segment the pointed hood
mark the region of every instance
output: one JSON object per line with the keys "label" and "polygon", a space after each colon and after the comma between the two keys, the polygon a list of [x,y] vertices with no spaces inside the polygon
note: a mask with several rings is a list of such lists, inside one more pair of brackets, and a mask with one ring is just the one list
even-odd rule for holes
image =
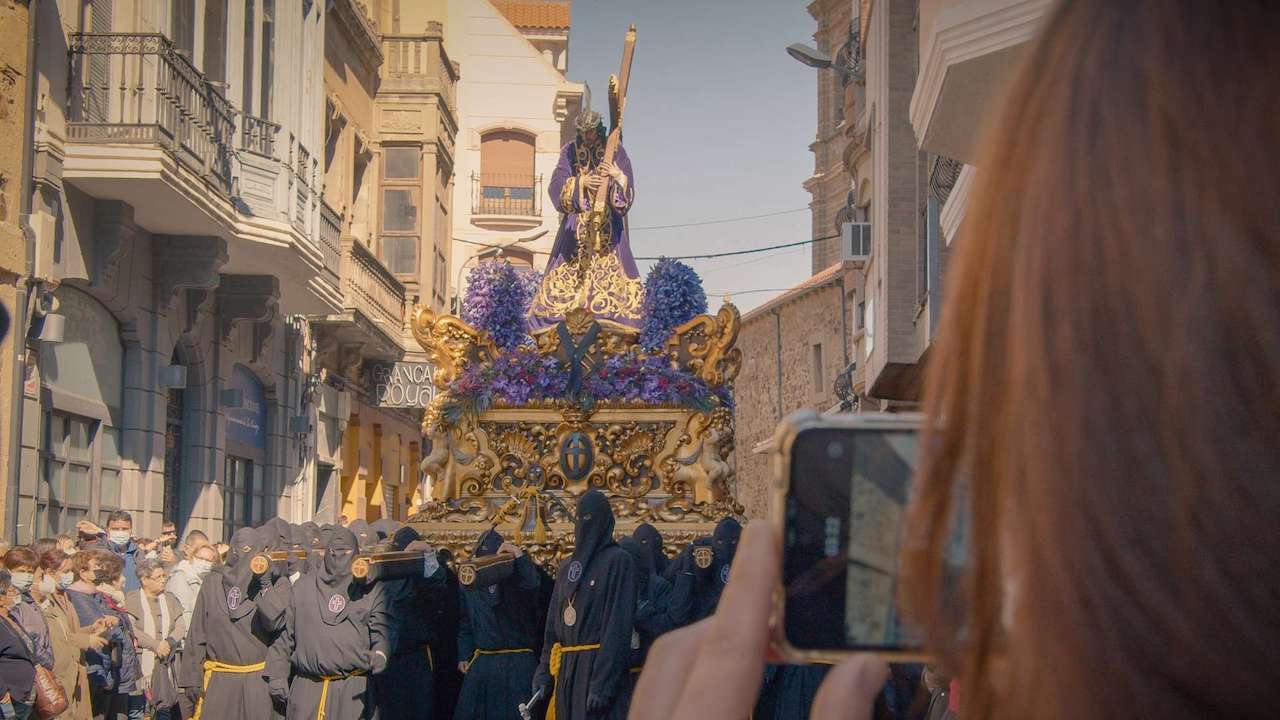
{"label": "pointed hood", "polygon": [[607,547],[614,544],[613,537],[615,519],[607,497],[599,491],[592,489],[583,494],[577,503],[575,526],[575,548],[564,577],[569,597],[576,592],[579,581],[586,575],[591,562]]}
{"label": "pointed hood", "polygon": [[716,580],[722,585],[727,584],[729,568],[735,556],[738,543],[742,530],[741,524],[735,519],[731,517],[726,517],[717,524],[712,536],[713,568]]}
{"label": "pointed hood", "polygon": [[358,541],[355,533],[346,528],[334,528],[331,532],[325,548],[325,554],[315,578],[319,596],[321,618],[329,625],[336,625],[345,620],[351,602],[352,568],[358,549]]}
{"label": "pointed hood", "polygon": [[235,531],[230,541],[226,564],[221,573],[225,604],[228,612],[233,619],[241,619],[255,608],[254,599],[257,593],[258,583],[251,569],[251,560],[253,556],[266,550],[267,545],[261,533],[254,529],[245,527]]}
{"label": "pointed hood", "polygon": [[655,573],[660,574],[664,573],[669,562],[663,548],[663,539],[659,531],[652,525],[648,523],[640,523],[633,533],[633,537],[637,540],[650,556],[650,562]]}

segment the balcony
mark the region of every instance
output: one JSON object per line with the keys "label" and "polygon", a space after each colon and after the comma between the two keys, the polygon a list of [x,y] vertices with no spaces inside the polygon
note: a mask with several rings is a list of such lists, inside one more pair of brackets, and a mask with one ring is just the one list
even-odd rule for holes
{"label": "balcony", "polygon": [[472,187],[471,220],[473,224],[488,229],[528,229],[542,224],[542,175],[520,174],[488,174],[471,174]]}
{"label": "balcony", "polygon": [[340,215],[326,203],[322,199],[320,209],[320,229],[318,234],[320,247],[323,255],[324,268],[336,277],[340,276],[341,268],[341,227],[342,223]]}
{"label": "balcony", "polygon": [[64,177],[95,197],[123,200],[134,206],[137,221],[152,232],[171,234],[213,234],[209,221],[228,218],[232,183],[234,126],[233,109],[227,100],[163,35],[152,33],[79,33],[70,35],[67,152]]}
{"label": "balcony", "polygon": [[383,63],[380,70],[381,82],[378,93],[438,93],[452,112],[456,99],[456,84],[458,80],[458,70],[449,58],[443,47],[443,30],[439,23],[429,22],[426,33],[421,35],[403,34],[383,34],[382,39],[382,49]]}
{"label": "balcony", "polygon": [[372,252],[352,237],[341,240],[340,276],[343,299],[343,312],[339,315],[332,315],[316,321],[324,328],[324,334],[340,344],[357,344],[361,346],[361,355],[367,358],[386,359],[400,359],[404,354],[403,333],[406,305],[406,295],[404,285],[394,277]]}
{"label": "balcony", "polygon": [[921,0],[919,7],[920,71],[909,108],[910,120],[922,147],[929,152],[956,158],[968,164],[973,164],[977,138],[988,109],[994,106],[1001,88],[1050,5],[1050,0]]}
{"label": "balcony", "polygon": [[271,159],[275,159],[275,149],[276,137],[282,126],[268,120],[247,115],[241,115],[240,144],[240,149]]}

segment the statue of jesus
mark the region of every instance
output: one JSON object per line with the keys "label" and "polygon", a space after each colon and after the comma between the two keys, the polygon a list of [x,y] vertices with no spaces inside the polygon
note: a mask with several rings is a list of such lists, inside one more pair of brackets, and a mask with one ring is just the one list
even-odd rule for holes
{"label": "statue of jesus", "polygon": [[598,112],[588,110],[580,114],[575,124],[576,138],[564,147],[549,185],[550,198],[562,214],[560,225],[544,277],[530,308],[531,324],[535,329],[555,324],[576,308],[586,308],[597,316],[633,327],[639,327],[643,297],[643,287],[630,247],[625,219],[635,194],[631,163],[619,140],[613,142],[612,162],[607,158],[604,120]]}

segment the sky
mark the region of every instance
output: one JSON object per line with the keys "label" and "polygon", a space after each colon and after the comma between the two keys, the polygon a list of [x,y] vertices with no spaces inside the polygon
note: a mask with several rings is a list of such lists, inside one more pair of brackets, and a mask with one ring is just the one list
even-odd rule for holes
{"label": "sky", "polygon": [[[815,25],[802,0],[574,0],[568,78],[590,84],[593,109],[607,113],[607,77],[618,71],[624,34],[630,22],[638,28],[622,141],[633,163],[637,195],[629,218],[632,251],[637,257],[704,254],[802,241],[810,239],[809,195],[800,185],[812,172],[813,156],[808,147],[816,134],[816,72],[787,57],[784,47],[793,42],[811,43]],[[802,247],[731,258],[685,261],[701,274],[712,311],[720,306],[720,294],[728,293],[743,313],[810,276],[810,248]],[[657,230],[654,226],[701,222],[792,210],[766,219]],[[653,261],[639,262],[642,276]]]}

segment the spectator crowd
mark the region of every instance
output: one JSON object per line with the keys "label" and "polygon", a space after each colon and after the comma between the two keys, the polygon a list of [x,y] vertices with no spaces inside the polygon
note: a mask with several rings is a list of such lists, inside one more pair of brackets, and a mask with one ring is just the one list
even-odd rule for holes
{"label": "spectator crowd", "polygon": [[173,523],[166,523],[156,539],[135,539],[131,514],[119,510],[108,515],[105,529],[83,520],[76,525],[77,535],[40,539],[29,545],[0,548],[0,720],[54,717],[82,720],[109,718],[168,720],[180,717],[177,664],[203,579],[226,556],[227,545],[213,544],[203,532],[194,529],[179,543]]}

